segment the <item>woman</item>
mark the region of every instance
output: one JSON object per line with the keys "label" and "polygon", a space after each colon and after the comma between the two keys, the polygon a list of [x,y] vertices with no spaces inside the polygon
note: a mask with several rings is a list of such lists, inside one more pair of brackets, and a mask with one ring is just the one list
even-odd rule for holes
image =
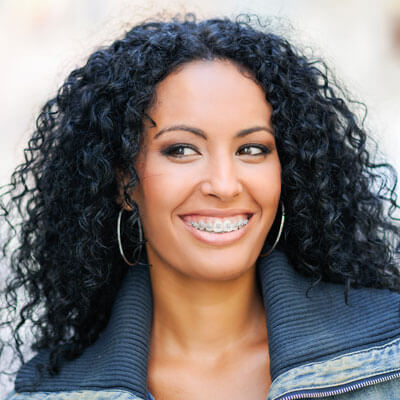
{"label": "woman", "polygon": [[366,133],[326,75],[324,65],[304,57],[283,39],[250,25],[250,21],[210,20],[197,22],[190,18],[183,21],[151,22],[134,27],[121,39],[91,55],[86,65],[72,72],[55,97],[44,106],[26,153],[26,162],[15,171],[4,209],[23,217],[18,233],[19,246],[10,255],[14,275],[7,285],[8,311],[16,313],[17,291],[23,286],[29,297],[19,314],[16,335],[17,350],[22,346],[17,330],[28,320],[35,335],[34,348],[39,354],[20,368],[11,399],[148,399],[288,399],[329,397],[341,399],[392,399],[400,396],[400,371],[399,262],[399,226],[392,214],[398,209],[391,179],[396,177],[388,164],[375,164],[366,147]]}

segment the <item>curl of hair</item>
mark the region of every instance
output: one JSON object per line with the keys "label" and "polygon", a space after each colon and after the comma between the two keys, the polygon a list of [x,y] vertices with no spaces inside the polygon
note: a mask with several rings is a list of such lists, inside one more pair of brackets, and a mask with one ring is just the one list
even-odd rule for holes
{"label": "curl of hair", "polygon": [[[307,58],[283,39],[269,32],[249,17],[234,20],[216,19],[197,22],[193,17],[187,16],[182,20],[144,23],[136,26],[111,45],[94,52],[84,66],[73,71],[59,90],[56,97],[47,102],[37,120],[36,129],[25,150],[25,161],[14,172],[7,192],[2,195],[2,209],[9,228],[3,250],[13,271],[4,290],[9,318],[3,325],[11,325],[14,319],[15,346],[19,352],[22,341],[18,331],[28,321],[34,332],[34,350],[47,349],[52,350],[49,371],[56,373],[62,357],[74,358],[96,339],[107,323],[111,307],[126,269],[118,251],[115,230],[118,211],[119,179],[122,173],[129,181],[124,187],[125,195],[138,183],[132,161],[138,153],[146,110],[154,99],[155,86],[173,70],[192,60],[230,60],[249,73],[259,83],[273,109],[272,120],[282,167],[282,200],[286,207],[287,222],[280,245],[300,272],[321,279],[356,286],[370,286],[400,290],[398,258],[400,229],[394,214],[398,208],[395,191],[397,177],[389,164],[375,163],[367,147],[366,133],[349,107],[321,61]],[[28,299],[20,306],[18,292],[24,289]]]}

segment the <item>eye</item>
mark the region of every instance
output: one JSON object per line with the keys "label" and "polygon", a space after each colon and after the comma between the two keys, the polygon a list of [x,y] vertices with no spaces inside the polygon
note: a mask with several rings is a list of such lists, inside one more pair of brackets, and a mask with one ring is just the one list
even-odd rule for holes
{"label": "eye", "polygon": [[245,155],[254,156],[265,155],[271,152],[271,150],[267,147],[263,145],[259,144],[248,144],[241,146],[236,153],[236,155]]}
{"label": "eye", "polygon": [[199,153],[193,146],[186,144],[175,144],[170,146],[169,146],[165,149],[162,150],[162,154],[163,154],[170,157],[181,158],[190,156],[199,155]]}

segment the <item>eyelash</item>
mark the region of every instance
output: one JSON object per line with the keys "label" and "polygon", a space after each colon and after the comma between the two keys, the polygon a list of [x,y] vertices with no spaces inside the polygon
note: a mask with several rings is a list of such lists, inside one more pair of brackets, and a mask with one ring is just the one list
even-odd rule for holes
{"label": "eyelash", "polygon": [[251,156],[257,156],[266,155],[270,153],[271,153],[272,150],[268,147],[260,144],[248,143],[250,144],[246,144],[240,147],[236,153],[237,153],[242,150],[248,148],[256,148],[259,150],[261,150],[261,152],[256,154],[248,154]]}
{"label": "eyelash", "polygon": [[176,152],[180,149],[184,149],[188,148],[192,150],[197,153],[198,153],[197,149],[195,147],[188,144],[180,143],[176,143],[178,144],[174,144],[162,150],[162,154],[168,156],[178,158],[182,158],[186,156],[183,154],[174,154],[174,152]]}
{"label": "eyelash", "polygon": [[[183,154],[177,154],[178,150],[190,149],[198,154],[199,154],[198,150],[193,146],[188,144],[182,143],[178,143],[167,147],[161,151],[163,155],[176,158],[182,158],[187,157]],[[248,148],[256,148],[262,152],[255,154],[246,154],[253,157],[262,156],[271,153],[271,149],[266,146],[258,144],[249,143],[241,146],[235,154],[237,154],[241,151]]]}

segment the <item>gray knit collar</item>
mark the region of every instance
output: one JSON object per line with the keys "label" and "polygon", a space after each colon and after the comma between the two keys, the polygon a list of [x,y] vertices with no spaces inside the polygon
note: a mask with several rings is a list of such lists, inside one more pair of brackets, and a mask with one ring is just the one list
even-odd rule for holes
{"label": "gray knit collar", "polygon": [[[398,313],[400,296],[387,290],[369,289],[351,289],[348,306],[344,300],[344,289],[342,285],[322,282],[311,289],[312,281],[296,272],[283,252],[275,251],[268,257],[260,260],[257,265],[263,296],[267,319],[271,374],[272,380],[289,369],[314,361],[322,361],[343,354],[385,343],[400,335],[400,319]],[[15,385],[16,392],[90,390],[125,389],[142,398],[146,398],[147,369],[152,312],[152,297],[150,277],[146,260],[142,259],[142,264],[129,269],[116,299],[108,325],[94,344],[87,348],[79,358],[65,362],[59,375],[52,377],[43,372],[38,380],[38,367],[48,359],[49,353],[44,350],[22,367],[18,373]]]}

